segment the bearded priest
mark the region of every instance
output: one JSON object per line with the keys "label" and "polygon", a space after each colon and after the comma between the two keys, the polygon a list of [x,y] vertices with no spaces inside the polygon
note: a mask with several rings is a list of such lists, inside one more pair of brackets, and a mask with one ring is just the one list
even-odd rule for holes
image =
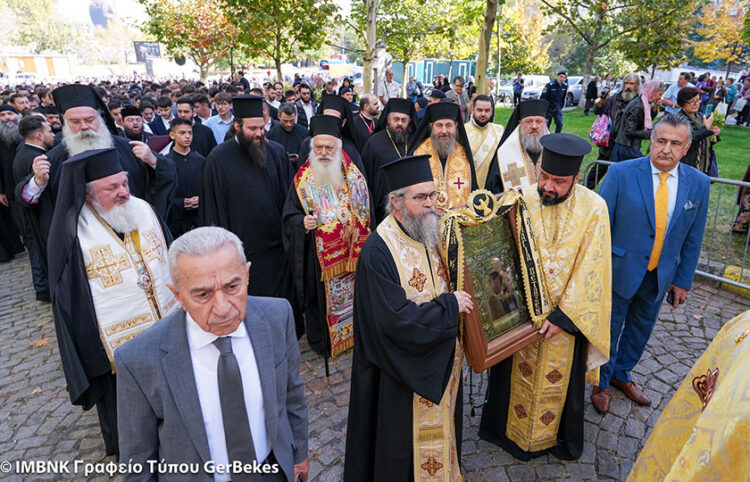
{"label": "bearded priest", "polygon": [[435,204],[437,194],[428,155],[405,157],[382,167],[390,187],[388,216],[368,239],[362,250],[356,271],[357,287],[354,299],[354,343],[344,479],[354,481],[461,480],[460,462],[462,419],[461,371],[463,362],[463,351],[459,337],[459,313],[469,313],[473,308],[472,298],[465,291],[450,292],[446,272],[438,252],[439,220]]}
{"label": "bearded priest", "polygon": [[55,211],[51,226],[48,252],[50,289],[52,294],[54,322],[68,390],[71,401],[87,410],[96,405],[107,455],[118,455],[118,442],[114,351],[161,318],[176,310],[177,302],[166,284],[171,282],[167,264],[167,251],[171,236],[163,221],[148,203],[130,194],[129,175],[121,166],[121,156],[116,148],[85,151],[63,163]]}
{"label": "bearded priest", "polygon": [[486,95],[476,95],[472,101],[472,113],[470,121],[465,124],[466,133],[471,147],[477,178],[478,186],[485,186],[489,169],[492,164],[497,162],[496,155],[504,130],[502,125],[494,123],[494,103],[491,97]]}
{"label": "bearded priest", "polygon": [[354,292],[354,274],[362,247],[371,232],[372,202],[362,168],[353,161],[343,149],[339,120],[336,116],[318,115],[310,119],[311,145],[309,157],[296,174],[293,187],[287,197],[283,215],[284,245],[291,261],[298,297],[305,311],[305,329],[310,347],[324,357],[335,356],[353,346],[352,308]]}
{"label": "bearded priest", "polygon": [[488,382],[487,402],[483,409],[479,437],[500,446],[516,458],[526,461],[547,453],[564,460],[578,459],[583,452],[584,394],[587,371],[589,382],[598,382],[599,367],[608,360],[610,341],[611,273],[611,250],[609,216],[606,204],[599,195],[577,183],[582,159],[592,149],[588,141],[568,134],[550,134],[540,138],[543,149],[538,183],[524,190],[523,199],[527,207],[533,232],[539,246],[544,282],[554,307],[539,330],[545,336],[491,369]]}

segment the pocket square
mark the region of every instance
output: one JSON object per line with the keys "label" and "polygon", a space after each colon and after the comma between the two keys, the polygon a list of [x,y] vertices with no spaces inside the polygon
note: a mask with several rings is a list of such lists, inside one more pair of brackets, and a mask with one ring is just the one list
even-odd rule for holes
{"label": "pocket square", "polygon": [[683,209],[687,211],[688,210],[692,210],[697,209],[700,203],[700,199],[694,203],[692,201],[688,200],[684,205]]}

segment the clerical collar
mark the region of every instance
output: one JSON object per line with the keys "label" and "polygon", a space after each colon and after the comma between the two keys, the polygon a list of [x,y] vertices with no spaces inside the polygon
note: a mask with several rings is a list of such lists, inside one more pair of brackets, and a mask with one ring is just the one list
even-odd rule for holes
{"label": "clerical collar", "polygon": [[483,126],[478,125],[472,115],[471,122],[476,128],[481,129],[485,129],[490,123],[488,122]]}
{"label": "clerical collar", "polygon": [[188,150],[185,154],[184,152],[184,154],[178,151],[173,147],[172,146],[171,151],[182,157],[186,157],[190,154],[191,150],[189,147]]}

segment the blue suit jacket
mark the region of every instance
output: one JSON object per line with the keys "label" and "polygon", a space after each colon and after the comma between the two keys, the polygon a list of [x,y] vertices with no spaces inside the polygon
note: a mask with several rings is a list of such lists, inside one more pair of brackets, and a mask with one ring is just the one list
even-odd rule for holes
{"label": "blue suit jacket", "polygon": [[[636,293],[646,273],[655,237],[655,206],[650,157],[647,156],[615,164],[609,168],[599,193],[607,204],[610,217],[612,246],[612,269],[613,291],[624,298],[630,298]],[[674,284],[684,289],[690,289],[700,253],[705,227],[708,207],[710,182],[708,177],[693,167],[680,163],[678,169],[678,188],[674,210],[666,234],[657,269],[659,290],[656,299],[663,297],[670,285]]]}
{"label": "blue suit jacket", "polygon": [[168,131],[165,127],[162,118],[159,114],[156,114],[151,122],[148,123],[148,124],[152,131],[154,135],[168,135]]}
{"label": "blue suit jacket", "polygon": [[[125,475],[125,480],[186,480],[185,474],[149,474],[146,460],[165,459],[165,463],[200,463],[201,470],[186,479],[213,481],[213,476],[202,471],[211,456],[195,380],[187,336],[185,311],[181,309],[161,320],[115,351],[115,361],[117,372],[118,419],[121,457],[143,465],[145,473]],[[271,448],[287,480],[293,480],[294,466],[308,457],[307,437],[308,433],[307,410],[303,383],[299,374],[300,357],[291,307],[285,299],[249,297],[244,321],[254,352],[260,378],[268,440]]]}

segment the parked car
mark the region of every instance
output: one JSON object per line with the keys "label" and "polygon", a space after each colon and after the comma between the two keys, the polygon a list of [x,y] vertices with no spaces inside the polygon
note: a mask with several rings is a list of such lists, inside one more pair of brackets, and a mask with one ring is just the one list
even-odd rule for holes
{"label": "parked car", "polygon": [[525,86],[522,95],[522,100],[539,99],[540,95],[546,84],[550,82],[549,76],[545,75],[531,75],[527,76],[524,76],[524,82]]}
{"label": "parked car", "polygon": [[567,76],[568,87],[568,91],[566,97],[566,106],[576,106],[580,100],[581,96],[585,91],[585,89],[582,84],[583,84],[583,76]]}

